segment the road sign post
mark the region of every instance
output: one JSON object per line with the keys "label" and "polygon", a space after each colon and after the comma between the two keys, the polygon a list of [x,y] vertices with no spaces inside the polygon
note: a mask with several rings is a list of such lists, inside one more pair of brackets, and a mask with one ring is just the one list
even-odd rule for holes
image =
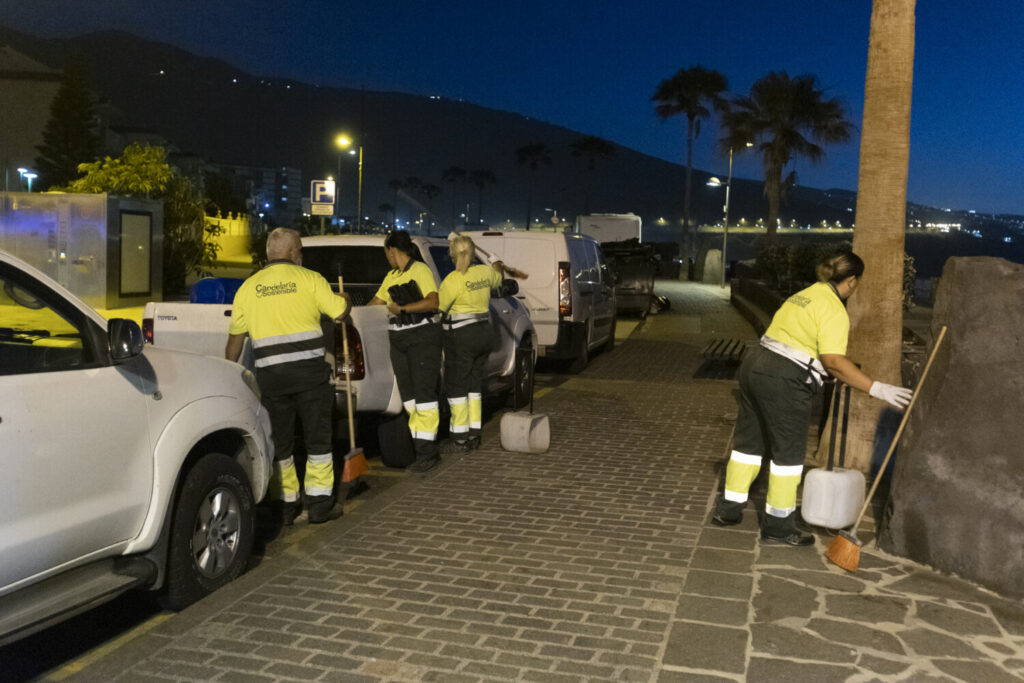
{"label": "road sign post", "polygon": [[336,184],[334,180],[312,180],[311,185],[310,196],[311,214],[321,216],[321,234],[325,234],[325,216],[334,214],[334,206],[336,195]]}

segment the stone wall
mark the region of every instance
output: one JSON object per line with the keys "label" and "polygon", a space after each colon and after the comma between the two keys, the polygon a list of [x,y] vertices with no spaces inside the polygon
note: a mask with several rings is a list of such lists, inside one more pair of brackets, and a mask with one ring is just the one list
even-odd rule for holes
{"label": "stone wall", "polygon": [[882,549],[970,579],[1005,595],[1024,598],[1024,419],[1024,266],[990,257],[949,258],[939,284],[932,321],[933,340],[942,324],[949,328],[910,418],[896,457],[891,494],[879,541]]}

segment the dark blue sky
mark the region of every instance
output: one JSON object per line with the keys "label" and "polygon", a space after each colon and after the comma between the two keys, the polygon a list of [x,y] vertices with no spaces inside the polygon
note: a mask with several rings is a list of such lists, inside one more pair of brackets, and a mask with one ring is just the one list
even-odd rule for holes
{"label": "dark blue sky", "polygon": [[[839,97],[860,129],[871,5],[870,0],[735,0],[725,3],[648,0],[633,2],[598,0],[492,3],[475,0],[358,0],[306,0],[297,3],[263,0],[2,0],[0,23],[44,37],[65,36],[113,27],[225,60],[257,75],[284,76],[315,83],[460,98],[488,107],[516,112],[609,140],[677,163],[685,160],[683,121],[657,119],[650,98],[658,83],[678,70],[698,63],[726,74],[731,92],[745,93],[756,79],[773,70],[817,75],[830,96]],[[917,30],[908,199],[936,206],[1024,214],[1024,13],[1020,0],[922,0],[917,3]],[[859,138],[847,144],[830,148],[822,165],[798,159],[795,167],[800,185],[856,189]],[[724,174],[726,161],[715,153],[716,124],[706,127],[695,148],[695,167]],[[761,178],[759,162],[739,159],[735,173],[740,177]]]}

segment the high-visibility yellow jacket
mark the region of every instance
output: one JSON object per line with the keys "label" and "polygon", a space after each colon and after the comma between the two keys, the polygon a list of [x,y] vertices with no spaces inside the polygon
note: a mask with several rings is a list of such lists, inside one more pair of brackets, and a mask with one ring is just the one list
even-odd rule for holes
{"label": "high-visibility yellow jacket", "polygon": [[500,274],[491,266],[477,264],[469,267],[464,274],[455,269],[444,278],[439,289],[439,306],[441,311],[451,315],[471,313],[488,313],[491,289],[500,286],[502,279]]}
{"label": "high-visibility yellow jacket", "polygon": [[325,278],[317,273],[286,260],[268,262],[266,267],[247,279],[236,293],[229,330],[231,334],[248,334],[252,341],[257,377],[261,390],[268,395],[278,395],[306,390],[329,378],[329,366],[324,362],[325,348],[321,326],[321,313],[335,319],[346,312],[346,301],[333,293]]}
{"label": "high-visibility yellow jacket", "polygon": [[849,329],[849,318],[845,307],[834,287],[826,282],[818,282],[788,298],[774,315],[771,323],[764,335],[819,359],[821,354],[846,354]]}

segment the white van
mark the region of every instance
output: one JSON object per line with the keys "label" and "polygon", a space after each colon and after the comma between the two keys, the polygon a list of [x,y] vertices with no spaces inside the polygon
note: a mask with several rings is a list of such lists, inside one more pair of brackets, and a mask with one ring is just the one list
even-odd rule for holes
{"label": "white van", "polygon": [[601,348],[610,349],[614,345],[616,303],[612,276],[605,262],[598,241],[581,234],[532,230],[500,232],[467,232],[479,247],[503,260],[507,264],[525,272],[530,277],[519,281],[519,297],[529,308],[536,333],[540,356],[569,360],[569,372],[579,372],[586,366],[591,352]]}

